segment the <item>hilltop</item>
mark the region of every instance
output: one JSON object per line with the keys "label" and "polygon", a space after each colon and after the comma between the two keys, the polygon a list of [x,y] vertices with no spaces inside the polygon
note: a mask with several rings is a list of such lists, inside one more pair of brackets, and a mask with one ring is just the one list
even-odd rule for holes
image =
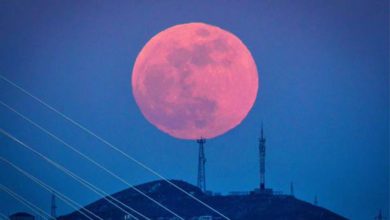
{"label": "hilltop", "polygon": [[[172,182],[230,218],[237,220],[254,220],[258,219],[275,220],[345,220],[345,218],[328,210],[300,200],[292,196],[286,195],[282,195],[251,193],[244,195],[209,195],[204,193],[197,187],[182,181],[172,180]],[[154,181],[136,186],[140,190],[186,219],[222,219],[215,213],[176,189],[164,181]],[[152,219],[174,219],[171,214],[146,198],[141,195],[133,189],[130,188],[114,194],[112,196],[127,205],[144,214]],[[118,220],[124,219],[124,214],[104,199],[101,199],[84,207],[105,219]],[[74,220],[78,219],[82,220],[87,219],[77,212],[74,212],[58,218],[60,220]],[[210,216],[213,218],[198,218],[202,216]]]}

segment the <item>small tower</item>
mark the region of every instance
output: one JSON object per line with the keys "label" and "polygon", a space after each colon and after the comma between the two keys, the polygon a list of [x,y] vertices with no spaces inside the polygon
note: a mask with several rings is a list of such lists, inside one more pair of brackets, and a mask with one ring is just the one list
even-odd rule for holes
{"label": "small tower", "polygon": [[55,220],[57,219],[56,212],[56,207],[57,209],[56,202],[56,197],[54,192],[52,192],[51,201],[51,219]]}
{"label": "small tower", "polygon": [[292,181],[290,184],[290,195],[294,197],[294,186]]}
{"label": "small tower", "polygon": [[263,133],[263,123],[261,126],[261,135],[259,139],[259,156],[260,162],[259,166],[260,176],[260,191],[265,191],[265,158],[266,148],[265,144],[266,140]]}
{"label": "small tower", "polygon": [[318,201],[317,194],[314,198],[314,203],[312,203],[316,206],[318,206]]}
{"label": "small tower", "polygon": [[375,217],[375,220],[381,220],[385,219],[382,214],[382,210],[379,210],[379,214]]}
{"label": "small tower", "polygon": [[205,159],[204,145],[206,142],[207,141],[203,138],[201,138],[197,140],[197,143],[199,144],[199,148],[198,167],[198,171],[197,186],[204,192],[206,192],[206,182],[205,169],[206,157]]}

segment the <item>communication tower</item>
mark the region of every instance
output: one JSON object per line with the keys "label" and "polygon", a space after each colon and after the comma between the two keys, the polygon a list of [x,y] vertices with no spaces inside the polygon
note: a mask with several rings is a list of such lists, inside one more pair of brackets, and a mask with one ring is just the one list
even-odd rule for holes
{"label": "communication tower", "polygon": [[261,127],[261,135],[259,139],[259,154],[260,162],[259,166],[260,174],[260,191],[265,191],[265,160],[266,148],[265,144],[266,140],[263,133],[263,124]]}
{"label": "communication tower", "polygon": [[197,140],[197,143],[199,144],[199,148],[198,167],[198,171],[197,186],[204,192],[206,192],[206,182],[205,169],[206,157],[205,159],[204,144],[206,143],[206,139],[202,138],[201,138]]}
{"label": "communication tower", "polygon": [[54,192],[53,191],[51,198],[51,216],[53,220],[56,220],[57,219],[56,212],[57,207],[56,204],[56,197]]}

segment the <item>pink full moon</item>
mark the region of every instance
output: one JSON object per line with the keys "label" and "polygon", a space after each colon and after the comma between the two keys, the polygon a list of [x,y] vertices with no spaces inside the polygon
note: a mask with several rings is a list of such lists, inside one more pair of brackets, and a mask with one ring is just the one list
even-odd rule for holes
{"label": "pink full moon", "polygon": [[202,23],[189,23],[173,26],[160,32],[148,41],[137,57],[134,66],[132,76],[132,89],[136,102],[145,118],[162,131],[174,137],[181,139],[187,139],[212,138],[223,134],[240,124],[247,115],[255,101],[258,89],[258,75],[255,62],[250,52],[240,39],[233,34],[218,27]]}

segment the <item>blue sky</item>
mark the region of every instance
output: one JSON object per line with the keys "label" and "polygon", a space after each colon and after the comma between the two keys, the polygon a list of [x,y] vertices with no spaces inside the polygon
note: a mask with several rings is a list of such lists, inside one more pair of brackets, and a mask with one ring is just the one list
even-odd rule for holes
{"label": "blue sky", "polygon": [[[380,208],[389,216],[389,68],[389,6],[387,1],[128,1],[105,2],[84,1],[2,1],[0,9],[0,73],[73,118],[170,179],[180,179],[196,184],[197,146],[195,142],[175,139],[159,131],[144,118],[135,103],[130,86],[131,72],[136,56],[143,46],[153,35],[170,26],[190,22],[203,22],[218,26],[237,35],[251,51],[259,70],[260,86],[258,97],[248,117],[236,128],[224,135],[208,141],[206,145],[207,163],[207,185],[210,190],[222,192],[250,190],[258,186],[257,140],[262,120],[267,138],[267,186],[288,193],[290,181],[294,182],[296,197],[311,202],[317,194],[320,205],[352,219],[372,219]],[[66,140],[134,184],[155,180],[156,177],[117,154],[0,79],[0,99]],[[0,107],[0,126],[32,146],[109,192],[114,193],[127,187],[111,178],[5,108]],[[2,135],[0,141],[0,154],[83,204],[97,200],[98,196],[79,185],[57,170]],[[34,202],[49,211],[50,195],[10,168],[0,164],[0,182]],[[5,194],[0,192],[0,212],[8,214],[24,208]],[[58,213],[63,214],[72,210],[60,202]]]}

